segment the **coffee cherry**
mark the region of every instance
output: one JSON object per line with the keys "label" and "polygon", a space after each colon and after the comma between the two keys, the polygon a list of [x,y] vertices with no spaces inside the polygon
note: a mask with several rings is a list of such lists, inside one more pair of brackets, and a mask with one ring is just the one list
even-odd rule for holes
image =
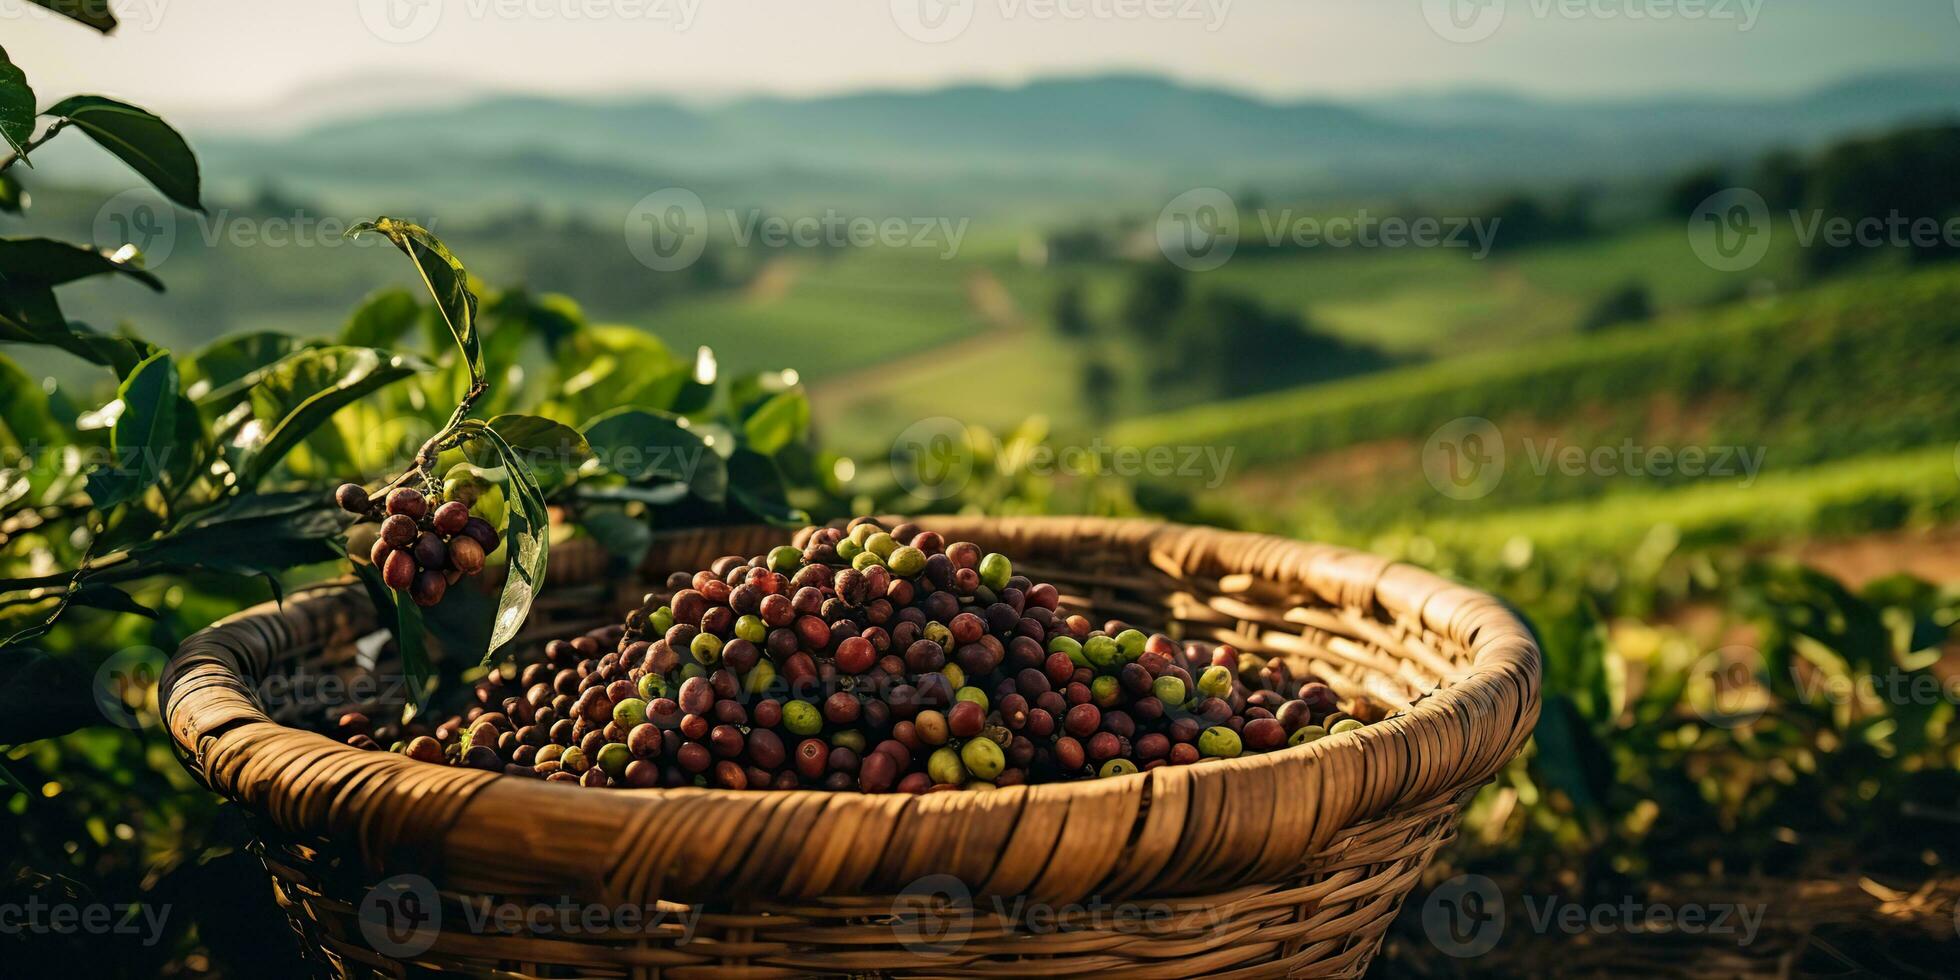
{"label": "coffee cherry", "polygon": [[965,768],[973,777],[984,780],[991,779],[999,775],[1006,765],[1005,755],[1000,747],[991,740],[977,738],[966,741],[960,749],[960,758]]}
{"label": "coffee cherry", "polygon": [[335,502],[342,509],[353,514],[364,514],[371,508],[371,501],[367,492],[361,485],[354,483],[344,483],[335,491]]}
{"label": "coffee cherry", "polygon": [[430,518],[435,531],[443,536],[454,535],[462,532],[470,516],[468,505],[458,501],[449,501],[437,507]]}
{"label": "coffee cherry", "polygon": [[467,536],[459,535],[448,543],[448,560],[450,567],[467,575],[479,574],[484,566],[485,552],[478,542]]}
{"label": "coffee cherry", "polygon": [[412,552],[418,565],[425,570],[439,570],[447,567],[448,563],[447,547],[440,537],[433,533],[424,531],[419,534],[412,545]]}
{"label": "coffee cherry", "polygon": [[391,515],[401,515],[417,521],[426,516],[428,509],[427,500],[419,490],[407,487],[400,487],[390,492],[386,500],[386,511]]}
{"label": "coffee cherry", "polygon": [[1241,754],[1243,748],[1240,735],[1229,728],[1221,726],[1215,726],[1204,730],[1198,739],[1198,749],[1205,757],[1232,758]]}
{"label": "coffee cherry", "polygon": [[390,552],[381,567],[383,580],[388,587],[397,591],[409,591],[415,584],[417,577],[416,563],[412,555],[405,551]]}
{"label": "coffee cherry", "polygon": [[495,551],[498,545],[498,538],[496,530],[490,523],[481,518],[472,516],[466,521],[461,533],[476,541],[486,554]]}
{"label": "coffee cherry", "polygon": [[414,518],[396,514],[385,518],[380,524],[380,539],[391,547],[400,549],[409,547],[416,539],[420,532]]}

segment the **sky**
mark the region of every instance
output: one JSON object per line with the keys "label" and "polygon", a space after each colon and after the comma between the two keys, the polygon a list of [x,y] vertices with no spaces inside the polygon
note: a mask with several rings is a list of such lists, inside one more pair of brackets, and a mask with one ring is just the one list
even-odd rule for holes
{"label": "sky", "polygon": [[120,97],[170,115],[258,120],[274,105],[313,115],[374,104],[427,102],[475,90],[511,90],[599,96],[649,92],[707,98],[754,91],[810,95],[871,87],[926,87],[964,81],[1015,82],[1044,75],[1144,70],[1277,98],[1354,96],[1476,86],[1572,100],[1689,92],[1713,97],[1792,93],[1861,72],[1904,67],[1960,67],[1960,15],[1948,0],[996,0],[110,0],[124,25],[109,38],[56,18],[23,0],[0,0],[0,42],[47,102],[79,90]]}

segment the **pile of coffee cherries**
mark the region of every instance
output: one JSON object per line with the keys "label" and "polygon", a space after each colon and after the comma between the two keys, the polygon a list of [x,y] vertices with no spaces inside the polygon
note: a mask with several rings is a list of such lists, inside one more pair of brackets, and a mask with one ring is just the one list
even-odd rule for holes
{"label": "pile of coffee cherries", "polygon": [[1324,682],[1294,674],[1285,661],[1244,654],[1230,646],[1179,642],[1113,621],[1098,625],[1064,607],[1056,588],[1015,573],[1010,558],[909,525],[858,518],[845,527],[809,527],[765,555],[724,557],[696,574],[677,573],[622,624],[545,645],[540,661],[499,665],[474,686],[475,705],[440,724],[372,729],[358,713],[338,719],[343,738],[361,747],[391,747],[416,759],[593,786],[819,789],[909,793],[1115,776],[1295,746],[1379,720],[1386,712],[1366,696],[1343,700]]}
{"label": "pile of coffee cherries", "polygon": [[[406,486],[389,491],[379,507],[362,486],[350,482],[339,487],[334,498],[342,509],[365,518],[379,518],[366,554],[389,588],[408,594],[417,605],[427,607],[440,602],[451,584],[482,571],[487,555],[498,547],[497,532],[485,519],[471,515],[467,501],[443,499]],[[350,534],[350,547],[364,543],[367,536]]]}

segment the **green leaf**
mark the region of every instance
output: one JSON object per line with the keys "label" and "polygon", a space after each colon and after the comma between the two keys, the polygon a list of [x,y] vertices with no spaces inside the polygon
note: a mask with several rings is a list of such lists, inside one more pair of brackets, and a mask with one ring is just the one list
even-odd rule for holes
{"label": "green leaf", "polygon": [[418,706],[424,705],[430,681],[434,674],[427,654],[425,630],[420,609],[405,595],[388,588],[375,567],[369,564],[356,562],[352,565],[376,608],[378,620],[388,628],[395,638],[403,669],[408,678]]}
{"label": "green leaf", "polygon": [[485,437],[496,447],[508,474],[506,495],[508,499],[506,541],[509,570],[496,614],[490,641],[484,653],[485,663],[503,645],[513,639],[522,627],[537,592],[544,584],[548,553],[549,518],[543,494],[527,464],[495,429],[487,429]]}
{"label": "green leaf", "polygon": [[610,508],[589,510],[581,516],[580,522],[609,553],[636,567],[644,559],[653,539],[652,530],[647,521],[627,515],[622,511]]}
{"label": "green leaf", "polygon": [[186,375],[192,382],[186,392],[206,406],[221,405],[240,395],[257,381],[260,372],[306,346],[307,342],[297,337],[274,331],[256,331],[222,338],[199,350],[188,363]]}
{"label": "green leaf", "polygon": [[16,448],[35,444],[50,446],[58,445],[68,440],[54,421],[45,391],[40,381],[31,378],[11,360],[0,356],[0,421]]}
{"label": "green leaf", "polygon": [[119,378],[124,378],[143,360],[158,350],[139,338],[106,336],[95,332],[84,324],[66,321],[50,287],[38,284],[11,284],[0,280],[0,343],[17,343],[53,346],[93,363],[110,367]]}
{"label": "green leaf", "polygon": [[698,497],[717,503],[724,501],[728,482],[725,461],[677,416],[631,407],[614,410],[588,421],[583,435],[602,464],[608,469],[638,483],[653,480],[685,482]]}
{"label": "green leaf", "polygon": [[111,0],[31,0],[35,3],[81,24],[106,34],[114,30],[118,23],[111,9]]}
{"label": "green leaf", "polygon": [[94,660],[78,653],[55,655],[39,650],[11,650],[0,658],[0,744],[17,745],[58,736],[105,721],[95,700],[96,673],[104,654],[97,654]]}
{"label": "green leaf", "polygon": [[164,285],[157,277],[135,264],[117,259],[104,252],[51,239],[37,238],[0,239],[0,284],[22,287],[51,287],[98,275],[123,274],[161,293]]}
{"label": "green leaf", "polygon": [[105,584],[86,584],[67,599],[70,606],[80,606],[142,616],[151,619],[158,619],[159,615],[155,610],[143,605],[121,589]]}
{"label": "green leaf", "polygon": [[776,394],[760,405],[743,423],[744,438],[748,447],[765,455],[773,455],[785,447],[803,438],[809,429],[811,414],[810,402],[801,390],[791,390]]}
{"label": "green leaf", "polygon": [[478,298],[468,287],[467,270],[440,240],[419,225],[382,216],[368,222],[361,222],[349,229],[348,236],[354,236],[371,231],[383,234],[414,261],[464,359],[473,383],[483,379],[481,344],[477,324]]}
{"label": "green leaf", "polygon": [[145,178],[168,199],[186,208],[201,211],[199,167],[195,156],[180,134],[158,117],[139,107],[100,96],[78,95],[63,100],[42,114],[66,119]]}
{"label": "green leaf", "polygon": [[35,95],[22,70],[11,62],[4,49],[0,49],[0,135],[15,153],[25,154],[25,144],[31,140],[35,123]]}
{"label": "green leaf", "polygon": [[22,213],[27,203],[27,195],[21,183],[10,173],[0,172],[0,212],[18,215]]}
{"label": "green leaf", "polygon": [[96,468],[88,477],[88,493],[96,509],[105,511],[138,495],[158,482],[171,454],[177,450],[178,373],[171,357],[167,352],[153,355],[137,366],[117,390],[122,409],[110,431],[110,464]]}
{"label": "green leaf", "polygon": [[739,449],[728,461],[728,495],[749,512],[771,523],[784,526],[799,526],[811,522],[808,513],[789,504],[783,494],[782,481],[778,468],[770,458],[748,449]]}
{"label": "green leaf", "polygon": [[340,332],[340,342],[345,345],[381,348],[392,348],[413,328],[422,308],[409,291],[399,287],[390,287],[373,293],[356,309]]}
{"label": "green leaf", "polygon": [[[541,486],[554,486],[565,481],[582,463],[593,456],[586,439],[576,430],[555,420],[532,415],[506,414],[494,417],[487,424],[503,438],[506,444],[531,466]],[[477,458],[478,465],[492,466],[501,465],[501,460]]]}
{"label": "green leaf", "polygon": [[203,568],[234,574],[256,576],[335,559],[339,555],[331,544],[342,534],[341,515],[324,494],[315,491],[298,494],[248,494],[178,530],[132,547],[129,553],[137,559],[163,565]]}
{"label": "green leaf", "polygon": [[255,485],[295,446],[339,410],[385,386],[428,367],[413,358],[365,348],[327,347],[299,351],[267,370],[250,392],[256,416],[269,427],[267,437],[254,449],[246,463],[244,477],[249,485]]}

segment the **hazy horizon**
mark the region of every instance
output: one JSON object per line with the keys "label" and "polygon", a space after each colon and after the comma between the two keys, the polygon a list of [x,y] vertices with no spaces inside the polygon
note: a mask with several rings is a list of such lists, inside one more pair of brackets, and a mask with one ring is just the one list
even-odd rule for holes
{"label": "hazy horizon", "polygon": [[[1149,74],[1274,100],[1346,99],[1478,89],[1563,101],[1676,96],[1739,98],[1790,95],[1870,72],[1960,67],[1960,16],[1947,4],[1870,10],[1815,0],[1768,5],[1762,0],[1709,0],[1700,16],[1656,13],[1693,7],[1644,0],[1484,0],[1457,9],[1497,13],[1482,26],[1458,29],[1439,19],[1443,1],[1384,4],[1339,0],[1309,6],[1275,0],[890,0],[839,10],[744,0],[374,0],[286,8],[224,0],[192,6],[172,0],[112,0],[124,26],[107,39],[15,0],[0,0],[0,16],[11,22],[6,47],[46,102],[75,91],[100,92],[208,124],[306,99],[366,109],[504,92],[606,99],[639,95],[709,101],[752,95],[812,96],[875,89],[929,89],[961,84],[1013,85],[1053,76]],[[942,14],[942,21],[919,21],[921,10]],[[218,49],[188,59],[200,42]]]}

